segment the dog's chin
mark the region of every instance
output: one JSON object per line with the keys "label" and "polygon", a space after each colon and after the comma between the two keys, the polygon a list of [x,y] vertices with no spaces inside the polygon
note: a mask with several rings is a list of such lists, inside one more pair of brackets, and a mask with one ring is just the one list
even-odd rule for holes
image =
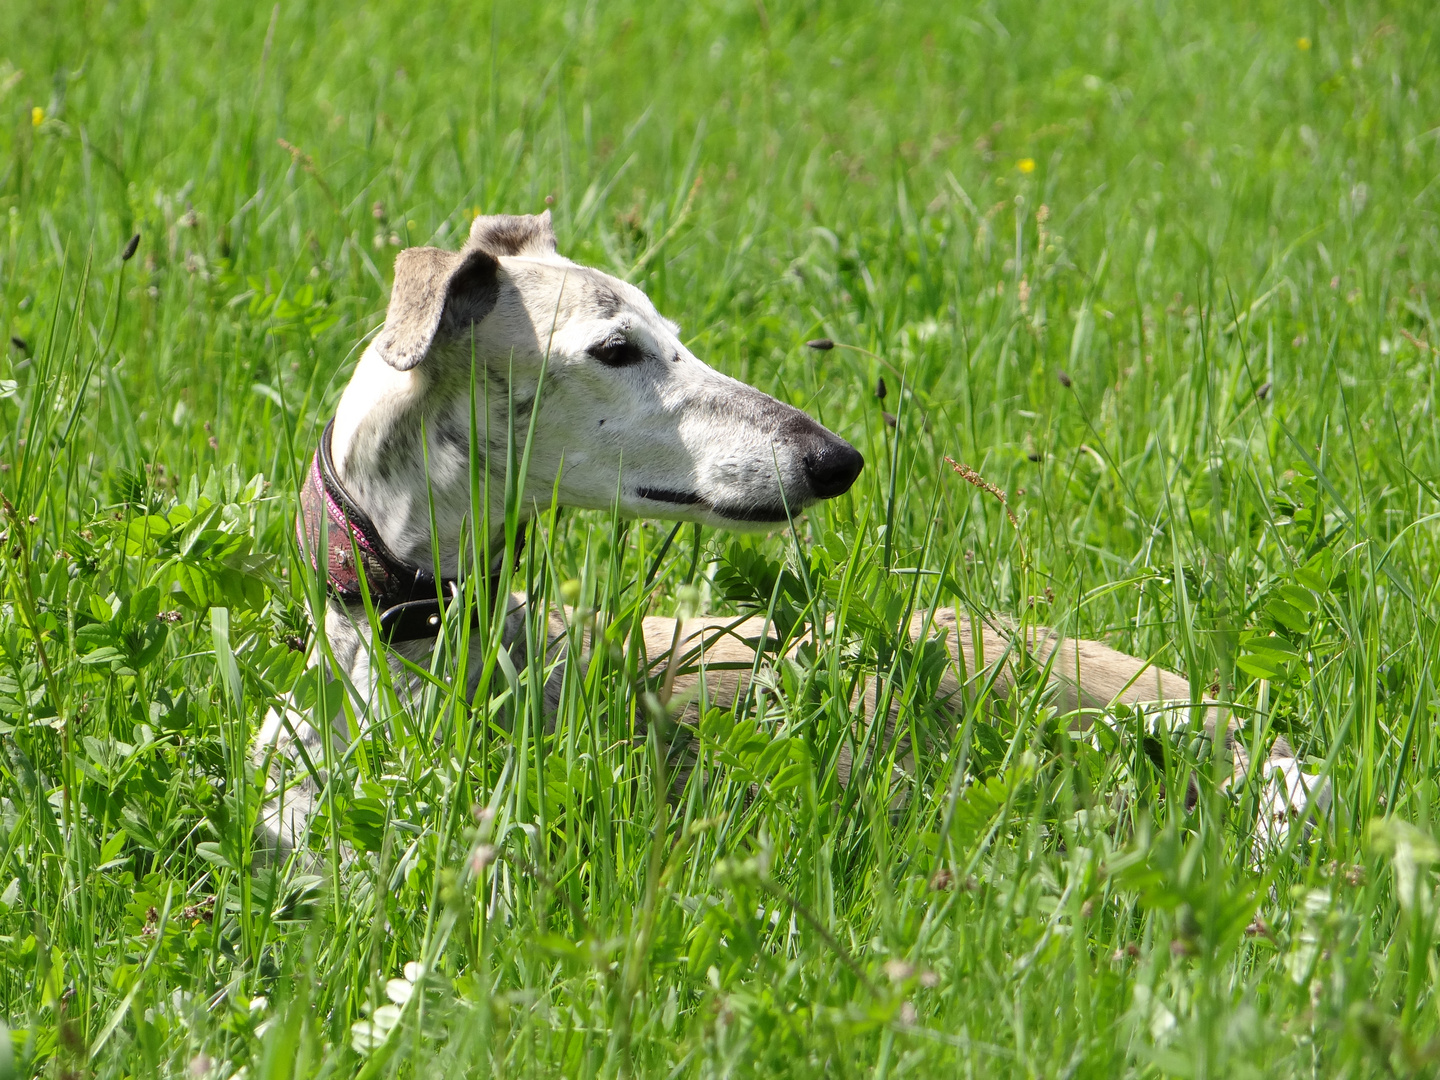
{"label": "dog's chin", "polygon": [[773,502],[757,501],[739,502],[707,498],[697,492],[641,487],[636,492],[638,516],[685,520],[731,529],[759,529],[787,524],[805,508],[811,500],[796,500],[790,505],[778,498]]}

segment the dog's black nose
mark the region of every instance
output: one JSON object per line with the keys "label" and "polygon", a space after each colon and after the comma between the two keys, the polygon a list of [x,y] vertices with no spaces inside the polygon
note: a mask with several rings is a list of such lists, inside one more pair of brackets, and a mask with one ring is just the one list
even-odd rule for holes
{"label": "dog's black nose", "polygon": [[864,457],[848,442],[830,435],[817,448],[807,451],[803,458],[804,468],[814,495],[818,498],[824,499],[836,497],[848,491],[864,467]]}

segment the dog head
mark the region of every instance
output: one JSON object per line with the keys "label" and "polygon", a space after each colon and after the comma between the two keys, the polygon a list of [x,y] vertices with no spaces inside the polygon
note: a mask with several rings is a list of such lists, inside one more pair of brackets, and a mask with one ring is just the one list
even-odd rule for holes
{"label": "dog head", "polygon": [[[422,450],[402,429],[426,426],[426,476],[432,486],[450,470],[467,476],[472,395],[480,401],[478,414],[491,465],[503,460],[511,414],[520,438],[530,426],[530,412],[538,407],[527,477],[527,497],[548,505],[557,480],[561,505],[619,509],[630,515],[688,520],[731,528],[782,523],[814,502],[848,491],[864,465],[856,449],[798,410],[710,368],[681,343],[678,326],[658,314],[645,293],[627,282],[562,258],[547,213],[539,216],[481,216],[461,252],[415,247],[397,255],[393,290],[384,325],[367,354],[337,417],[337,435],[347,427],[351,465],[396,469],[395,455],[419,461]],[[353,415],[357,404],[378,422]]]}

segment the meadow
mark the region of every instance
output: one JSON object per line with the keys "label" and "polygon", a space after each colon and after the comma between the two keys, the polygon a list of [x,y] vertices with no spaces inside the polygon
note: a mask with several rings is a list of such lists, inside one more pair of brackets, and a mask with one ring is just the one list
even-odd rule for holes
{"label": "meadow", "polygon": [[[11,1077],[1244,1077],[1433,1075],[1440,1063],[1440,816],[1440,438],[1435,419],[1440,344],[1440,21],[1428,3],[1118,0],[847,4],[836,0],[382,5],[58,1],[0,4],[0,1016],[1,1080]],[[267,709],[284,695],[309,708],[340,692],[305,660],[316,584],[294,549],[296,481],[385,303],[395,252],[415,243],[457,247],[474,214],[551,209],[563,252],[643,286],[701,359],[806,410],[862,449],[868,464],[851,494],[813,509],[794,530],[746,536],[583,511],[540,514],[513,585],[580,604],[610,647],[566,692],[552,726],[538,712],[539,663],[496,672],[472,700],[453,689],[454,649],[346,755],[324,761],[324,811],[295,859],[269,862],[253,837],[265,776],[247,749]],[[1150,742],[1123,710],[1074,735],[1036,677],[1000,697],[981,674],[954,715],[932,706],[938,649],[904,637],[909,614],[940,604],[1063,628],[1172,667],[1232,706],[1252,747],[1285,734],[1334,798],[1276,844],[1255,835],[1258,778],[1227,786],[1224,756],[1195,730]],[[700,768],[671,796],[663,709],[627,630],[640,614],[761,611],[794,636],[834,621],[824,647],[764,665],[759,692],[699,723]],[[929,753],[900,776],[881,752],[845,786],[835,776],[840,746],[876,738],[849,710],[856,679],[878,680]],[[962,480],[946,457],[977,470],[1006,500]]]}

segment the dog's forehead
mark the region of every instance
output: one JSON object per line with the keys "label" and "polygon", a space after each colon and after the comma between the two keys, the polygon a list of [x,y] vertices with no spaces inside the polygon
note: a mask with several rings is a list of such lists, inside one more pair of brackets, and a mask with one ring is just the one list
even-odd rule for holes
{"label": "dog's forehead", "polygon": [[590,323],[643,325],[652,330],[679,336],[679,327],[673,321],[660,315],[647,295],[636,286],[597,269],[583,266],[561,259],[527,259],[504,259],[519,291],[526,304],[544,318],[557,317],[566,324],[576,325]]}

